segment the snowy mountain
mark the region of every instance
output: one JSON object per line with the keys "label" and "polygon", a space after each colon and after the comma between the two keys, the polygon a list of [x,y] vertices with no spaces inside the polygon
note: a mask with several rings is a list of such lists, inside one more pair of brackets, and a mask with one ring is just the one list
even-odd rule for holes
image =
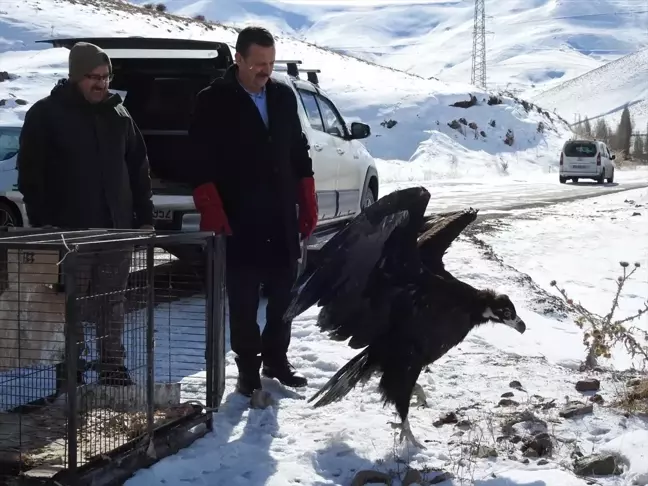
{"label": "snowy mountain", "polygon": [[[487,175],[507,174],[525,176],[546,172],[556,166],[559,147],[570,133],[566,123],[540,107],[524,104],[510,98],[493,98],[497,104],[489,104],[489,95],[466,83],[446,83],[409,74],[336,53],[287,37],[279,37],[277,58],[300,58],[309,67],[322,68],[321,85],[339,106],[347,121],[361,119],[372,126],[372,136],[364,142],[374,156],[387,161],[410,161],[430,179],[465,176],[478,178]],[[12,78],[0,84],[0,99],[23,98],[28,104],[5,103],[4,109],[0,108],[0,119],[20,119],[31,103],[48,93],[58,77],[66,75],[67,49],[46,49],[47,44],[35,44],[36,40],[52,37],[120,35],[140,35],[160,37],[184,37],[218,40],[234,45],[237,32],[231,28],[172,16],[124,2],[106,0],[88,1],[83,4],[48,0],[27,0],[4,4],[0,13],[0,36],[10,50],[0,54],[0,65]],[[384,162],[384,177],[398,177],[391,164]],[[456,102],[469,101],[472,94],[475,106],[467,108],[450,106]],[[515,138],[512,145],[505,144],[507,133]]]}
{"label": "snowy mountain", "polygon": [[548,109],[554,109],[571,123],[579,113],[583,119],[587,116],[591,121],[601,117],[614,126],[618,124],[624,105],[628,105],[636,130],[643,133],[648,122],[648,48],[628,55],[536,95],[532,99]]}
{"label": "snowy mountain", "polygon": [[[164,2],[169,11],[188,16],[204,15],[207,19],[237,25],[254,22],[306,39],[313,43],[427,77],[433,76],[446,81],[470,82],[474,0],[254,0],[169,0]],[[489,89],[527,89],[541,86],[545,89],[648,45],[646,30],[648,11],[644,0],[516,0],[507,2],[486,0],[486,37]],[[143,4],[150,0],[134,0]]]}

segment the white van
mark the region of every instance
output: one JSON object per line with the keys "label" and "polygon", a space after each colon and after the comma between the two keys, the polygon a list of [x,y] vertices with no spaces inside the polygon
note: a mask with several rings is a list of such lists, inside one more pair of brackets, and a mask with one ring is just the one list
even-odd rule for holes
{"label": "white van", "polygon": [[580,178],[594,179],[600,184],[605,182],[612,183],[614,179],[615,163],[614,165],[615,155],[611,154],[608,147],[604,142],[597,140],[583,140],[578,139],[565,142],[560,155],[559,182],[565,184],[568,178],[577,183]]}

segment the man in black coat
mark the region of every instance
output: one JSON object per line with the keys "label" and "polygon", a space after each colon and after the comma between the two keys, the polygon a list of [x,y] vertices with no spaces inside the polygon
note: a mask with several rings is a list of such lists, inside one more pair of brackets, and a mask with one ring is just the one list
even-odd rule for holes
{"label": "man in black coat", "polygon": [[[18,188],[22,194],[30,225],[34,227],[54,227],[66,230],[94,228],[153,229],[153,210],[151,184],[146,147],[138,128],[123,105],[120,96],[109,92],[108,87],[112,74],[111,61],[105,52],[93,44],[80,42],[71,49],[69,56],[69,78],[58,82],[48,96],[36,102],[25,115],[17,158]],[[97,323],[97,336],[100,359],[100,382],[109,385],[126,385],[132,383],[124,364],[124,349],[122,343],[124,320],[124,293],[130,270],[131,250],[122,250],[78,255],[76,272],[77,290],[82,296],[89,292],[89,298],[78,301],[79,320],[88,319]],[[84,338],[82,325],[79,321],[77,328],[79,352],[83,352]],[[107,302],[106,293],[113,293]]]}
{"label": "man in black coat", "polygon": [[[307,380],[294,369],[286,357],[291,335],[291,323],[283,321],[282,316],[290,301],[290,291],[296,277],[297,261],[300,256],[300,240],[311,236],[317,221],[317,206],[309,147],[298,116],[296,96],[289,86],[270,79],[275,58],[274,38],[266,29],[249,26],[240,32],[236,45],[236,62],[227,72],[198,94],[189,134],[195,151],[191,176],[194,181],[194,202],[201,215],[200,229],[227,234],[227,287],[229,302],[231,344],[239,371],[237,386],[239,392],[248,396],[261,387],[259,370],[263,362],[263,375],[276,378],[285,385],[295,387],[306,386]],[[267,292],[266,324],[262,334],[256,322],[261,283]]]}

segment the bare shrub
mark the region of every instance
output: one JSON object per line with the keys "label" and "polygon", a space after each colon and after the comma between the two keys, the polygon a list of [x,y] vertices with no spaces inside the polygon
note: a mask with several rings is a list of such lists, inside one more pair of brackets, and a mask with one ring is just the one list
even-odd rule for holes
{"label": "bare shrub", "polygon": [[637,312],[623,319],[614,319],[614,315],[618,308],[619,298],[626,282],[640,267],[640,263],[635,263],[633,269],[628,272],[629,264],[623,260],[620,264],[623,272],[616,280],[617,289],[613,298],[610,311],[606,315],[602,316],[590,311],[579,302],[575,302],[567,295],[566,291],[558,286],[555,280],[551,283],[558,291],[570,309],[578,315],[575,322],[580,328],[585,330],[583,338],[583,343],[586,349],[586,357],[582,365],[582,369],[592,369],[598,365],[598,357],[611,358],[613,347],[621,342],[633,359],[637,357],[641,358],[644,368],[648,363],[648,332],[628,324],[640,319],[648,310],[648,299]]}

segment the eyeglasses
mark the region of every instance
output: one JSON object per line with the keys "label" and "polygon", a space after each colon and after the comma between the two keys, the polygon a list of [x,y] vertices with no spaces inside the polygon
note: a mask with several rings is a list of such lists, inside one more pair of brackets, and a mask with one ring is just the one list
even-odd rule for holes
{"label": "eyeglasses", "polygon": [[85,74],[84,76],[88,79],[89,79],[95,82],[103,81],[105,82],[109,82],[113,80],[113,74],[102,75],[94,74]]}

